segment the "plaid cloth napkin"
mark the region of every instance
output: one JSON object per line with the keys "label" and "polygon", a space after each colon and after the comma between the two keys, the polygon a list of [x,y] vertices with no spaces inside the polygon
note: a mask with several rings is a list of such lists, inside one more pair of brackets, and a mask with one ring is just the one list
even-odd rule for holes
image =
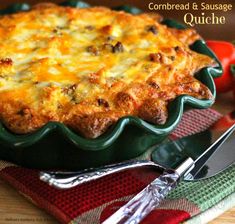
{"label": "plaid cloth napkin", "polygon": [[[0,161],[0,176],[8,182],[28,199],[39,207],[44,209],[62,223],[77,224],[97,224],[103,221],[142,189],[159,174],[150,169],[144,168],[123,172],[110,176],[66,190],[59,190],[51,187],[38,179],[39,171],[16,166],[8,162]],[[235,204],[235,165],[216,176],[202,181],[192,182],[183,182],[163,201],[159,207],[149,214],[142,223],[147,224],[175,224],[190,220],[186,223],[205,223],[219,214],[227,208],[228,209]],[[171,136],[177,138],[192,134],[206,129],[221,117],[219,113],[211,109],[205,110],[193,110],[186,112],[180,124]],[[146,152],[141,158],[148,157],[150,153]]]}

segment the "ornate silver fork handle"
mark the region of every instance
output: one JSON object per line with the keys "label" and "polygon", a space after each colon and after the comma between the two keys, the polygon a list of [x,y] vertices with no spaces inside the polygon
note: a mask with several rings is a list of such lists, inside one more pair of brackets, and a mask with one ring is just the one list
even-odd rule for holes
{"label": "ornate silver fork handle", "polygon": [[84,170],[77,172],[40,172],[40,179],[45,182],[59,189],[66,189],[71,188],[90,181],[95,180],[108,175],[118,172],[134,168],[146,166],[151,166],[156,167],[162,170],[164,168],[159,165],[151,161],[147,160],[143,160],[135,161],[137,160],[133,160],[131,161],[123,162],[105,166],[98,168],[93,168]]}

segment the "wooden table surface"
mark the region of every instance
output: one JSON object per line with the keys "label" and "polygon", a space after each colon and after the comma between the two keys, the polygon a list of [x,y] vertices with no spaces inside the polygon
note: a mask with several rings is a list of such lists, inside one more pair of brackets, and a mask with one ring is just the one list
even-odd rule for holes
{"label": "wooden table surface", "polygon": [[[0,224],[25,224],[29,223],[38,224],[54,224],[58,223],[54,218],[35,206],[16,191],[8,184],[4,182],[0,178]],[[214,108],[224,114],[231,110],[235,109],[234,102],[231,94],[227,94],[217,98]],[[222,215],[209,223],[211,224],[235,224],[235,206],[234,208],[226,212]]]}

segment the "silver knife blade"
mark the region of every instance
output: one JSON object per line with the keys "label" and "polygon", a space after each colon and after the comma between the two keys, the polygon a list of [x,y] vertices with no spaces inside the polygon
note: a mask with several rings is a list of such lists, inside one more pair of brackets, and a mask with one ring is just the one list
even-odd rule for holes
{"label": "silver knife blade", "polygon": [[[191,174],[191,179],[197,175],[197,180],[199,177],[199,171],[200,173],[200,179],[204,176],[209,177],[207,174],[208,170],[207,166],[204,167],[208,160],[215,152],[219,152],[219,147],[225,140],[225,138],[220,141],[220,144],[215,144],[224,134],[227,139],[226,133],[230,130],[235,128],[234,125],[226,132],[225,130],[219,130],[213,127],[205,131],[189,136],[173,141],[169,141],[168,143],[162,144],[155,149],[152,154],[152,160],[156,163],[160,165],[169,169],[174,169],[182,163],[185,159],[189,157],[193,159],[195,163],[194,169],[190,172]],[[226,167],[232,162],[228,161],[228,162],[224,161],[224,166],[220,163],[222,167]],[[219,171],[215,170],[215,174]],[[233,157],[230,157],[232,161]],[[227,145],[227,141],[225,144]]]}
{"label": "silver knife blade", "polygon": [[[194,162],[194,167],[190,172],[191,176],[195,178],[195,177],[202,169],[206,163],[211,157],[211,156],[217,152],[222,151],[221,145],[224,146],[224,144],[228,144],[226,143],[228,142],[224,143],[234,132],[235,128],[235,124],[234,124],[225,132],[221,135],[221,131],[214,131],[210,132],[212,133],[211,138],[213,143],[214,142],[209,148],[207,148],[205,152],[197,158]],[[226,165],[227,164],[223,165],[223,168],[228,167],[224,165]]]}
{"label": "silver knife blade", "polygon": [[211,177],[221,172],[225,169],[234,164],[235,160],[235,131],[220,148],[220,149],[213,154],[204,165],[200,171],[194,176],[194,180],[196,180]]}

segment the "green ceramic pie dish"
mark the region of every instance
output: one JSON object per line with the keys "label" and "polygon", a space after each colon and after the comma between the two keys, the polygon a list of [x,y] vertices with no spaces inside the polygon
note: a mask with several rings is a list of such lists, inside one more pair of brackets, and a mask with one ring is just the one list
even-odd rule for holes
{"label": "green ceramic pie dish", "polygon": [[[167,121],[164,125],[156,125],[150,124],[136,117],[129,116],[122,118],[107,132],[96,139],[86,139],[80,136],[61,123],[54,122],[50,122],[36,132],[25,135],[17,135],[10,132],[0,123],[0,159],[7,160],[26,167],[46,169],[50,168],[69,169],[79,169],[102,165],[135,157],[141,154],[151,146],[161,141],[175,129],[181,118],[185,107],[190,108],[208,108],[213,104],[213,100],[199,100],[187,95],[182,95],[169,104],[169,117]],[[209,56],[213,58],[218,62],[218,66],[205,68],[199,71],[196,75],[197,79],[206,85],[211,91],[215,98],[216,92],[213,77],[221,76],[222,72],[221,64],[209,48],[208,48],[203,40],[197,40],[191,47],[192,50]],[[27,4],[22,3],[11,6],[4,11],[0,11],[0,14],[9,13],[13,13],[22,10],[27,10],[31,7]],[[75,7],[90,7],[87,3],[79,1],[62,2],[63,5],[69,5]],[[141,12],[137,8],[129,6],[116,7],[116,10],[123,10],[135,14]],[[182,29],[185,27],[172,20],[167,19],[162,22],[168,26]]]}

